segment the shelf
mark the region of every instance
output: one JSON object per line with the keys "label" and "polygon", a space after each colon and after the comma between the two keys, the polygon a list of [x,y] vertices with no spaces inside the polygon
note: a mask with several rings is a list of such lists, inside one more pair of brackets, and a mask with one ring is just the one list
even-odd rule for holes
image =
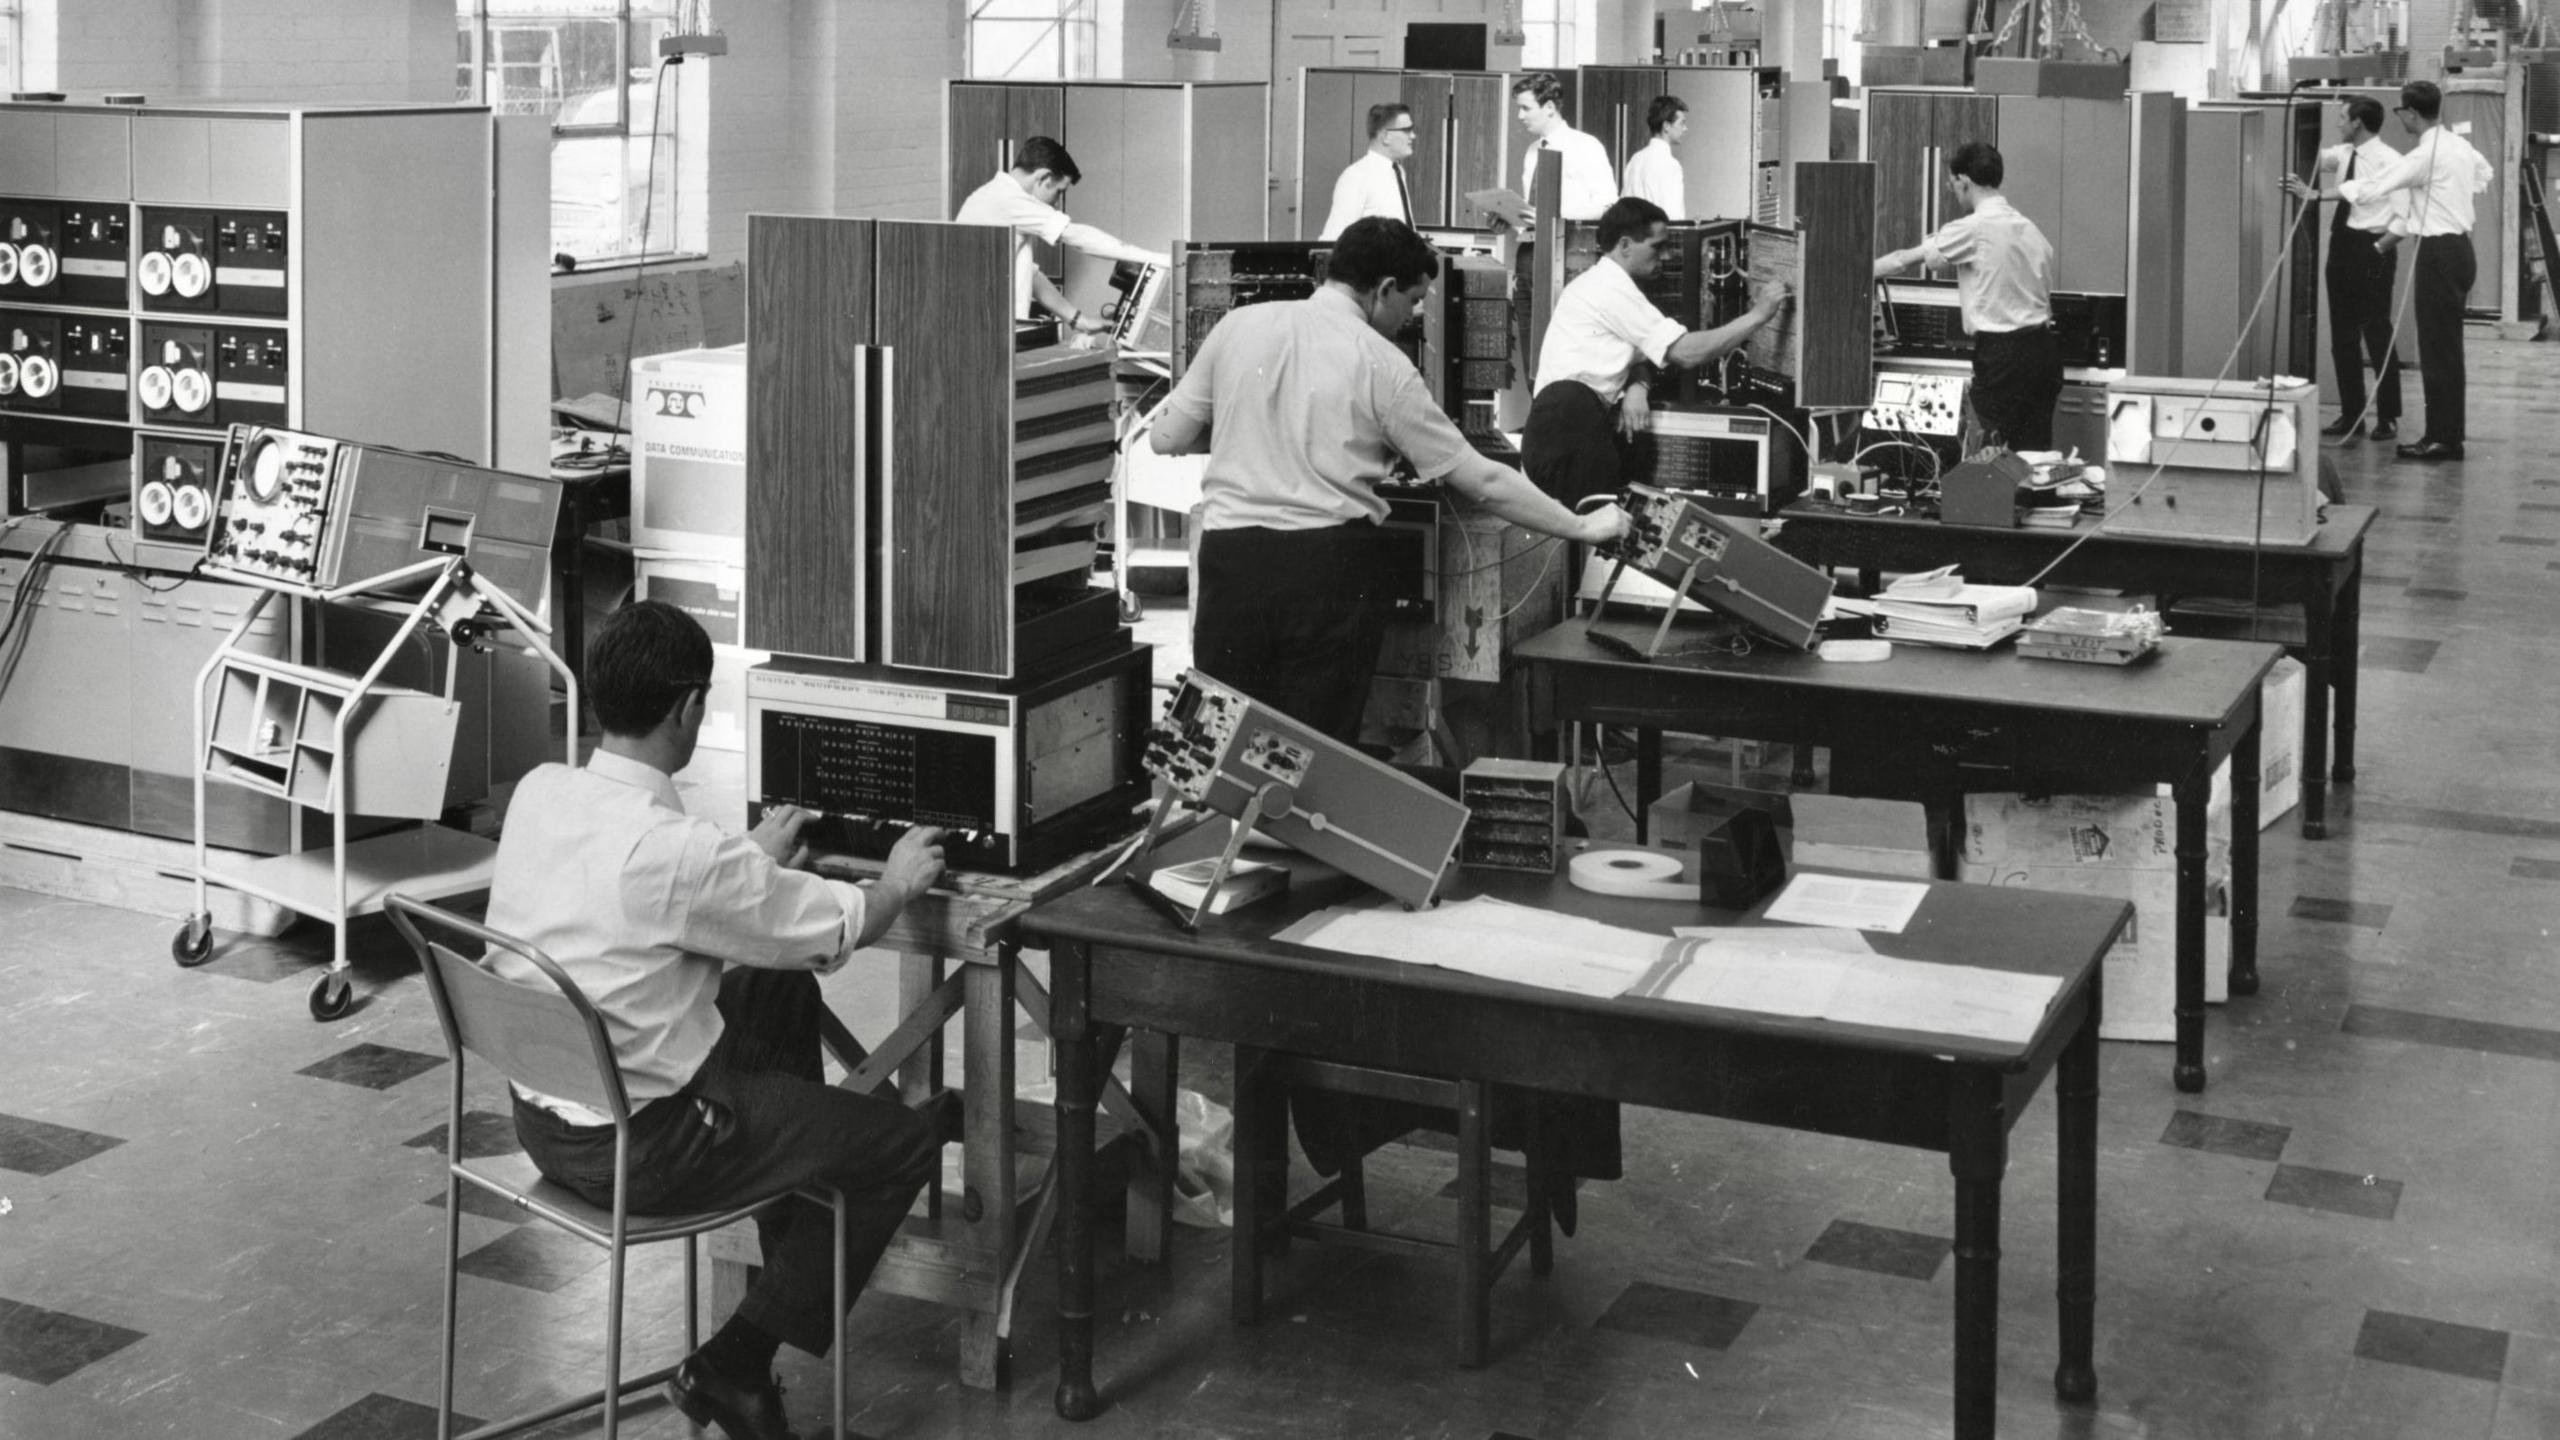
{"label": "shelf", "polygon": [[[352,842],[344,847],[347,873],[347,917],[379,911],[384,897],[395,892],[431,901],[486,888],[493,873],[496,842],[435,824]],[[322,848],[289,855],[258,857],[208,853],[205,871],[208,881],[267,899],[309,916],[326,920],[335,915],[332,851]]]}
{"label": "shelf", "polygon": [[[317,809],[362,815],[432,818],[442,812],[460,706],[440,696],[396,686],[368,690],[358,710],[346,711],[357,677],[264,657],[236,654],[226,657],[217,678],[209,742],[204,761],[207,776]],[[344,738],[337,733],[342,715],[348,726]]]}

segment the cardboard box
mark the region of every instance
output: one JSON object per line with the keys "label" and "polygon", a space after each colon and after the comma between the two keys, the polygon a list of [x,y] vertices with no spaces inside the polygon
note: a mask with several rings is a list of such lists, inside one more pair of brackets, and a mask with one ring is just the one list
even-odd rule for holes
{"label": "cardboard box", "polygon": [[[2168,796],[2059,796],[2031,801],[2017,794],[1986,793],[1967,796],[1965,850],[1958,877],[1964,881],[2121,898],[2132,902],[2136,914],[2103,962],[2106,1003],[2100,1034],[2107,1039],[2165,1041],[2175,1039],[2176,809]],[[2225,1001],[2230,957],[2228,765],[2219,772],[2208,814],[2206,1000]]]}
{"label": "cardboard box", "polygon": [[668,602],[696,617],[713,640],[714,664],[706,719],[698,742],[705,748],[726,751],[745,750],[745,672],[770,658],[769,653],[740,647],[742,628],[743,569],[696,557],[640,554],[634,556],[633,599]]}
{"label": "cardboard box", "polygon": [[2261,686],[2260,790],[2260,829],[2269,827],[2297,806],[2301,796],[2304,713],[2307,697],[2307,669],[2290,655],[2279,660]]}
{"label": "cardboard box", "polygon": [[641,548],[700,556],[743,565],[746,422],[746,366],[743,345],[719,350],[698,349],[639,358],[633,362],[631,515],[633,544]]}
{"label": "cardboard box", "polygon": [[1793,865],[1929,880],[1936,876],[1926,812],[1919,802],[1806,793],[1792,797],[1793,833],[1790,854]]}
{"label": "cardboard box", "polygon": [[1676,850],[1695,850],[1699,839],[1742,808],[1768,810],[1779,830],[1782,847],[1791,844],[1794,796],[1779,792],[1690,781],[1666,793],[1647,809],[1649,845]]}

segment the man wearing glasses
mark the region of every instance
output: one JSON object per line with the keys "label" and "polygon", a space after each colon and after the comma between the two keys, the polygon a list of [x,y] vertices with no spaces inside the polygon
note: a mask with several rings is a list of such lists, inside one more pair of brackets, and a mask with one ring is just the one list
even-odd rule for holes
{"label": "man wearing glasses", "polygon": [[1742,317],[1711,330],[1690,331],[1658,310],[1638,286],[1655,272],[1667,222],[1663,209],[1647,200],[1626,196],[1609,205],[1599,219],[1600,259],[1564,288],[1545,333],[1535,374],[1535,392],[1523,439],[1523,469],[1540,488],[1568,504],[1620,489],[1621,443],[1648,425],[1650,391],[1638,365],[1695,367],[1727,354],[1782,310],[1791,298],[1783,288],[1764,290]]}
{"label": "man wearing glasses", "polygon": [[2461,334],[2467,297],[2478,272],[2470,235],[2475,223],[2475,196],[2487,187],[2493,174],[2491,164],[2461,136],[2440,123],[2441,90],[2424,80],[2404,83],[2395,113],[2415,140],[2410,150],[2370,175],[2340,182],[2337,193],[2349,204],[2361,206],[2398,191],[2407,191],[2392,222],[2393,234],[2416,238],[2412,303],[2419,347],[2425,429],[2421,440],[2396,447],[2399,457],[2427,461],[2461,460],[2466,432],[2466,377]]}
{"label": "man wearing glasses", "polygon": [[1367,152],[1342,171],[1335,182],[1330,212],[1317,239],[1332,242],[1356,220],[1372,215],[1413,224],[1409,185],[1404,166],[1415,150],[1415,122],[1409,107],[1396,101],[1371,105],[1366,122],[1371,143]]}

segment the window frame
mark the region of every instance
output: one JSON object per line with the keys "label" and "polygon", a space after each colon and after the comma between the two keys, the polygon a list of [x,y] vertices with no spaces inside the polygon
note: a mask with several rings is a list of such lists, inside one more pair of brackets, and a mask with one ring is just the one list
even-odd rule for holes
{"label": "window frame", "polygon": [[[988,15],[988,11],[1009,0],[969,0],[964,20],[964,69],[969,80],[1083,80],[1101,78],[1103,69],[1100,51],[1104,29],[1103,0],[1037,0],[1049,13]],[[996,27],[1045,23],[1046,32],[1002,70],[994,70],[982,54],[982,34]],[[1024,62],[1045,45],[1055,46],[1056,70],[1024,70]],[[1032,8],[1022,0],[1011,0],[1012,4]]]}

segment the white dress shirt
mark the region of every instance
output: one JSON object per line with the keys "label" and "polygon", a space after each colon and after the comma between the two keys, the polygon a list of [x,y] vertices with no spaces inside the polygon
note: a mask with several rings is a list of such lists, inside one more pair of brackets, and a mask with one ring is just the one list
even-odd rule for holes
{"label": "white dress shirt", "polygon": [[[2356,146],[2342,143],[2322,151],[2325,160],[2334,161],[2335,186],[2342,187],[2348,179],[2371,179],[2384,173],[2400,154],[2377,137],[2370,137]],[[2344,222],[2351,229],[2372,233],[2387,231],[2407,202],[2407,197],[2395,191],[2368,195],[2361,201],[2348,201],[2340,188],[2339,202],[2347,207]],[[2347,174],[2352,160],[2354,176]]]}
{"label": "white dress shirt", "polygon": [[2339,195],[2355,204],[2396,191],[2408,191],[2391,225],[2394,234],[2421,237],[2470,234],[2476,222],[2474,197],[2488,187],[2494,168],[2468,141],[2441,123],[2428,129],[2405,155],[2397,155],[2370,179],[2361,170],[2357,179],[2339,184]]}
{"label": "white dress shirt", "polygon": [[1343,169],[1335,182],[1330,211],[1318,238],[1326,242],[1336,239],[1353,221],[1373,215],[1412,223],[1407,190],[1398,178],[1396,162],[1372,149]]}
{"label": "white dress shirt", "polygon": [[1015,231],[1015,283],[1017,319],[1032,317],[1036,263],[1031,251],[1032,239],[1052,244],[1064,243],[1097,257],[1153,264],[1165,264],[1166,256],[1128,244],[1096,228],[1070,220],[1065,213],[1036,199],[1008,172],[999,172],[965,199],[954,219],[959,224],[1003,225]]}
{"label": "white dress shirt", "polygon": [[1638,356],[1660,365],[1670,345],[1685,333],[1680,323],[1658,311],[1619,262],[1605,255],[1566,286],[1558,300],[1540,348],[1533,394],[1562,379],[1582,382],[1606,404],[1616,404]]}
{"label": "white dress shirt", "polygon": [[1581,221],[1597,220],[1617,196],[1609,158],[1599,139],[1561,122],[1541,140],[1530,142],[1524,153],[1521,194],[1534,205],[1537,164],[1541,150],[1554,149],[1562,155],[1561,219]]}
{"label": "white dress shirt", "polygon": [[[510,802],[495,860],[487,924],[547,954],[568,973],[604,1017],[631,1102],[638,1104],[676,1092],[691,1079],[725,1027],[715,1006],[724,964],[831,972],[848,959],[863,928],[866,900],[856,885],[783,868],[747,837],[685,814],[670,776],[640,762],[599,750],[582,769],[545,763],[523,777]],[[578,1125],[611,1123],[603,1111],[520,1088],[520,1093]],[[550,983],[526,961],[499,953],[491,966],[500,976],[546,987]]]}
{"label": "white dress shirt", "polygon": [[1983,196],[1972,213],[1947,223],[1921,243],[1929,265],[1956,268],[1961,314],[1969,333],[2001,333],[2046,325],[2051,319],[2052,248],[2045,236],[2004,197],[1996,194]]}
{"label": "white dress shirt", "polygon": [[1304,530],[1386,518],[1389,506],[1374,488],[1401,454],[1424,480],[1436,480],[1454,470],[1474,449],[1434,400],[1411,360],[1371,326],[1353,299],[1329,285],[1305,300],[1256,304],[1229,311],[1212,330],[1164,405],[1174,414],[1209,428],[1211,451],[1203,474],[1203,528]]}
{"label": "white dress shirt", "polygon": [[1671,142],[1658,135],[1627,161],[1623,174],[1622,196],[1646,199],[1664,210],[1670,221],[1684,221],[1685,175]]}

